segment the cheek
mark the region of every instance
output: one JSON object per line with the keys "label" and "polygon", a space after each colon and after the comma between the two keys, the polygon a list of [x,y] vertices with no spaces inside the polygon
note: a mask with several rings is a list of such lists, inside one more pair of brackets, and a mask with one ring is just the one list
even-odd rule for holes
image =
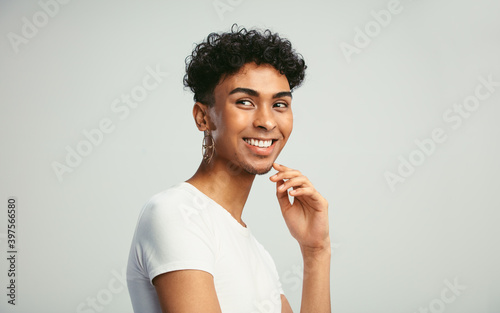
{"label": "cheek", "polygon": [[283,117],[281,123],[281,128],[283,135],[287,138],[289,137],[293,129],[293,116],[291,113],[288,115]]}
{"label": "cheek", "polygon": [[213,135],[215,140],[223,142],[234,141],[242,130],[246,128],[247,118],[244,114],[237,114],[238,112],[229,109],[221,112],[217,119],[216,125],[216,130]]}

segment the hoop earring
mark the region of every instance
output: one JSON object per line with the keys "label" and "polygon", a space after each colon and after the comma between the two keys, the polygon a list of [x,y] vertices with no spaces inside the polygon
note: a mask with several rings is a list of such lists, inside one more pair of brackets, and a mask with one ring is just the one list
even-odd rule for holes
{"label": "hoop earring", "polygon": [[209,130],[205,131],[204,132],[204,137],[202,143],[202,152],[203,160],[207,162],[208,165],[211,161],[215,151],[215,145],[214,140]]}

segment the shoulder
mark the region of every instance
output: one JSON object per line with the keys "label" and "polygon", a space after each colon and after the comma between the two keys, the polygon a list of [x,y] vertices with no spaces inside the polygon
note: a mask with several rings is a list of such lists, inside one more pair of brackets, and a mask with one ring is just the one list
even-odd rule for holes
{"label": "shoulder", "polygon": [[213,265],[215,240],[212,224],[209,216],[198,212],[202,204],[190,190],[183,183],[172,187],[153,196],[143,207],[134,236],[131,255],[132,259],[145,274],[151,280],[159,274],[182,269],[200,269],[213,274],[214,269]]}
{"label": "shoulder", "polygon": [[141,219],[148,217],[157,218],[163,216],[172,216],[188,214],[193,210],[200,211],[206,206],[206,201],[198,194],[186,183],[180,183],[152,196],[149,200],[143,207],[141,214]]}
{"label": "shoulder", "polygon": [[175,251],[174,255],[182,254],[186,246],[212,245],[215,239],[214,224],[211,216],[204,207],[203,200],[201,196],[192,191],[188,185],[181,183],[170,188],[155,195],[144,205],[139,218],[134,236],[135,245],[137,249],[145,249],[151,253],[168,255],[173,251]]}
{"label": "shoulder", "polygon": [[179,183],[167,189],[152,196],[148,202],[147,201],[146,207],[154,208],[158,208],[167,205],[173,205],[180,204],[193,205],[200,204],[201,197],[195,193],[192,189],[189,184],[185,183]]}
{"label": "shoulder", "polygon": [[160,233],[186,230],[193,231],[193,225],[206,231],[211,228],[210,208],[206,198],[187,183],[180,183],[152,196],[148,202],[143,207],[138,220],[138,232],[142,234],[146,233],[148,237]]}

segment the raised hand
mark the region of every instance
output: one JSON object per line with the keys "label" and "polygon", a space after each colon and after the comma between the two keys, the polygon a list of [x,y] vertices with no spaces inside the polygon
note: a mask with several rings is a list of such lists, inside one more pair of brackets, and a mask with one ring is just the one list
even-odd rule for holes
{"label": "raised hand", "polygon": [[[279,172],[269,178],[276,183],[277,196],[285,222],[291,234],[298,242],[302,250],[308,250],[312,252],[330,248],[328,210],[328,202],[314,187],[307,177],[302,174],[301,172],[276,163],[272,167]],[[289,196],[295,197],[293,203],[290,202]],[[291,187],[292,190],[288,192]]]}

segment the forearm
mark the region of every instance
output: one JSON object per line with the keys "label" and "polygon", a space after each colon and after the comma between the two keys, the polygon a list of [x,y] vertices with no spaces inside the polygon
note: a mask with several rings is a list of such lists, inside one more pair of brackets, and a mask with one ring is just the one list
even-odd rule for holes
{"label": "forearm", "polygon": [[304,262],[303,288],[302,292],[301,313],[331,313],[330,286],[330,272],[331,250],[329,243],[324,249],[312,251],[307,249],[301,248]]}

